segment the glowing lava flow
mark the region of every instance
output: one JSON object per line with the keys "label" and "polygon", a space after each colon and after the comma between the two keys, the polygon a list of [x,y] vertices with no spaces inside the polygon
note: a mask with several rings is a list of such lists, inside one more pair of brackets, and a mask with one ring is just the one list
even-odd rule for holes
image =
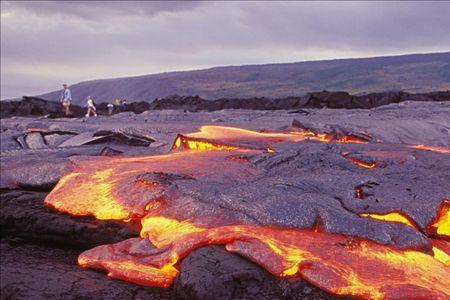
{"label": "glowing lava flow", "polygon": [[448,242],[441,240],[432,239],[431,241],[433,245],[432,249],[434,254],[434,257],[438,260],[450,267],[450,242]]}
{"label": "glowing lava flow", "polygon": [[416,149],[426,150],[435,152],[440,153],[446,154],[450,154],[450,148],[439,147],[433,146],[428,146],[421,144],[417,145],[408,145],[408,147]]}
{"label": "glowing lava flow", "polygon": [[341,152],[341,155],[348,160],[357,165],[365,168],[370,169],[375,168],[377,164],[376,162],[372,160],[359,158],[354,156],[350,156],[351,154],[347,152]]}
{"label": "glowing lava flow", "polygon": [[[143,285],[168,287],[178,274],[177,263],[194,249],[207,245],[218,244],[226,245],[228,251],[238,253],[263,267],[276,276],[289,276],[298,275],[325,291],[340,295],[350,295],[371,299],[450,299],[450,267],[447,262],[450,252],[448,245],[437,239],[433,244],[434,256],[417,251],[397,249],[366,240],[312,230],[292,229],[258,226],[239,218],[232,210],[221,210],[214,205],[215,211],[199,211],[195,205],[197,200],[196,189],[187,189],[190,193],[184,194],[181,186],[191,186],[202,188],[212,188],[211,195],[215,195],[213,185],[230,186],[238,182],[250,183],[258,174],[258,170],[247,161],[232,158],[260,153],[275,143],[286,141],[303,141],[305,137],[298,134],[262,133],[236,128],[205,126],[199,132],[180,137],[174,143],[175,149],[184,151],[154,156],[134,157],[90,158],[77,167],[74,172],[66,175],[46,198],[45,203],[59,210],[76,215],[92,215],[99,219],[140,220],[142,225],[141,236],[110,245],[103,245],[81,253],[78,262],[84,267],[106,270],[109,276]],[[445,199],[435,220],[430,226],[440,237],[448,234],[448,223],[449,201]],[[383,215],[369,214],[361,216],[403,223],[413,227],[413,223],[404,216],[395,213]],[[174,209],[164,210],[165,205]],[[170,206],[175,203],[184,205]]]}
{"label": "glowing lava flow", "polygon": [[203,141],[208,140],[213,144],[222,145],[226,147],[235,147],[241,149],[256,149],[263,150],[267,152],[274,152],[274,149],[269,146],[273,144],[283,142],[299,142],[307,139],[303,136],[290,133],[282,133],[260,132],[244,129],[234,127],[218,126],[202,126],[198,132],[187,134],[184,138],[191,139],[198,139]]}
{"label": "glowing lava flow", "polygon": [[406,215],[400,212],[392,212],[384,214],[368,213],[360,213],[359,216],[364,217],[368,217],[374,219],[390,222],[394,222],[406,224],[406,225],[418,230],[418,226]]}
{"label": "glowing lava flow", "polygon": [[351,161],[355,164],[362,167],[369,169],[376,167],[376,162],[365,162],[361,160],[357,159],[353,157],[347,157],[347,159]]}
{"label": "glowing lava flow", "polygon": [[179,134],[176,138],[172,145],[171,150],[182,149],[186,150],[205,151],[210,150],[221,151],[226,150],[230,151],[239,149],[239,147],[235,146],[228,145],[216,143],[209,141],[196,138],[188,137]]}
{"label": "glowing lava flow", "polygon": [[[180,221],[154,216],[143,218],[141,235],[149,240],[155,248],[140,252],[133,257],[131,249],[138,249],[145,240],[132,239],[113,245],[100,246],[85,252],[79,257],[81,266],[107,270],[111,276],[135,282],[136,272],[145,272],[138,279],[140,284],[152,286],[159,285],[167,286],[177,274],[174,269],[175,263],[194,249],[211,244],[225,244],[228,251],[238,253],[259,264],[276,276],[288,276],[298,274],[307,280],[331,293],[343,295],[352,295],[372,299],[401,298],[414,298],[425,293],[432,299],[445,299],[450,296],[449,274],[450,268],[431,256],[418,251],[406,250],[399,250],[360,239],[354,239],[340,235],[317,232],[309,230],[290,230],[247,225],[224,226],[208,228],[197,226],[187,221]],[[138,263],[129,263],[130,259]],[[126,261],[125,268],[121,262]]]}
{"label": "glowing lava flow", "polygon": [[274,143],[286,141],[291,141],[295,142],[300,141],[306,138],[290,133],[280,133],[260,132],[239,128],[234,127],[218,126],[213,126],[205,125],[207,126],[202,126],[198,132],[187,134],[187,136],[196,138],[200,138],[224,141],[225,142],[235,141],[236,142],[255,141],[260,140],[266,143]]}
{"label": "glowing lava flow", "polygon": [[[415,229],[419,230],[417,224],[409,217],[401,212],[392,212],[385,214],[363,213],[359,214],[359,216],[364,217],[369,217],[375,219],[389,222],[393,222],[402,223]],[[434,232],[439,231],[438,235],[442,236],[440,237],[448,236],[449,232],[450,223],[449,222],[449,211],[446,202],[448,200],[444,200],[439,210],[436,218],[436,222],[432,225],[435,230]],[[431,241],[433,245],[432,250],[435,258],[450,267],[450,243],[440,240],[432,239]]]}
{"label": "glowing lava flow", "polygon": [[299,135],[311,140],[315,140],[328,143],[328,142],[335,141],[341,143],[367,143],[368,141],[364,139],[357,137],[348,135],[330,134],[319,132],[315,132],[311,130],[307,130],[303,129],[303,130],[292,131],[289,133]]}
{"label": "glowing lava flow", "polygon": [[228,143],[234,143],[245,144],[250,143],[256,146],[258,142],[262,142],[265,144],[271,144],[288,141],[295,142],[306,140],[314,140],[322,142],[329,142],[334,141],[342,143],[367,143],[367,140],[347,135],[342,135],[334,136],[330,134],[303,130],[296,131],[292,131],[288,133],[264,132],[259,132],[235,127],[215,126],[205,125],[207,126],[202,126],[198,132],[187,134],[186,137],[216,140]]}
{"label": "glowing lava flow", "polygon": [[427,230],[430,235],[437,235],[435,236],[450,238],[450,200],[443,200],[439,208],[435,218],[432,223],[428,226]]}
{"label": "glowing lava flow", "polygon": [[229,159],[230,155],[255,153],[251,151],[217,152],[206,151],[202,152],[194,152],[190,151],[161,155],[125,158],[121,157],[106,158],[100,157],[86,158],[83,164],[77,167],[75,171],[64,176],[52,191],[45,199],[45,204],[53,207],[61,211],[80,216],[92,215],[99,219],[105,220],[109,219],[122,220],[133,218],[140,218],[146,214],[145,206],[149,203],[159,203],[154,199],[158,199],[167,187],[171,178],[188,180],[197,179],[206,179],[211,182],[242,181],[252,178],[256,173],[254,169],[239,161]]}

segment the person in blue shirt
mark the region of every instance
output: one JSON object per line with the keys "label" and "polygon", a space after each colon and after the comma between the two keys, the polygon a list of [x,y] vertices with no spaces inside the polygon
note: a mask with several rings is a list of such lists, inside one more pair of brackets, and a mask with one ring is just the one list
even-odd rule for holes
{"label": "person in blue shirt", "polygon": [[71,115],[70,108],[72,97],[71,98],[71,93],[67,85],[68,84],[63,84],[63,90],[61,96],[60,102],[61,102],[64,109],[64,113],[66,117]]}

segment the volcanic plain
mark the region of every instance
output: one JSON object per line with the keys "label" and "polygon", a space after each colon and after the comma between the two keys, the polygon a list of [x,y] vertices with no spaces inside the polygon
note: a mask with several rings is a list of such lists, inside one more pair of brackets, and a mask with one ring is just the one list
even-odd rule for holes
{"label": "volcanic plain", "polygon": [[425,102],[407,101],[367,109],[246,110],[242,109],[192,112],[184,110],[148,110],[138,114],[129,112],[86,118],[55,118],[16,116],[1,119],[1,299],[332,299],[336,298],[391,299],[450,299],[450,102]]}

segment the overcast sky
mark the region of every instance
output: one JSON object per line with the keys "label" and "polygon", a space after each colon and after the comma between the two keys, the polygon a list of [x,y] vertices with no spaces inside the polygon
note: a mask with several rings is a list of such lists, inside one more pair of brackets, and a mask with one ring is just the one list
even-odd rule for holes
{"label": "overcast sky", "polygon": [[107,2],[101,1],[15,2],[1,1],[1,99],[42,93],[60,88],[62,81],[71,84],[86,80],[146,74],[177,70],[198,69],[221,65],[255,64],[275,62],[289,62],[333,58],[362,57],[383,55],[450,51],[450,2],[220,2]]}

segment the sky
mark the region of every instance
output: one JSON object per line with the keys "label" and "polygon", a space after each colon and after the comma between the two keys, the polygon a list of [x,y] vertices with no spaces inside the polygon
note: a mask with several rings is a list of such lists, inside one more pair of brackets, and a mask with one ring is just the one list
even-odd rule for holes
{"label": "sky", "polygon": [[236,2],[184,2],[54,1],[5,1],[1,0],[1,99],[40,94],[60,88],[62,82],[71,84],[94,79],[132,76],[180,70],[202,69],[215,66],[288,62],[339,58],[360,57],[450,51],[450,2],[333,2]]}

